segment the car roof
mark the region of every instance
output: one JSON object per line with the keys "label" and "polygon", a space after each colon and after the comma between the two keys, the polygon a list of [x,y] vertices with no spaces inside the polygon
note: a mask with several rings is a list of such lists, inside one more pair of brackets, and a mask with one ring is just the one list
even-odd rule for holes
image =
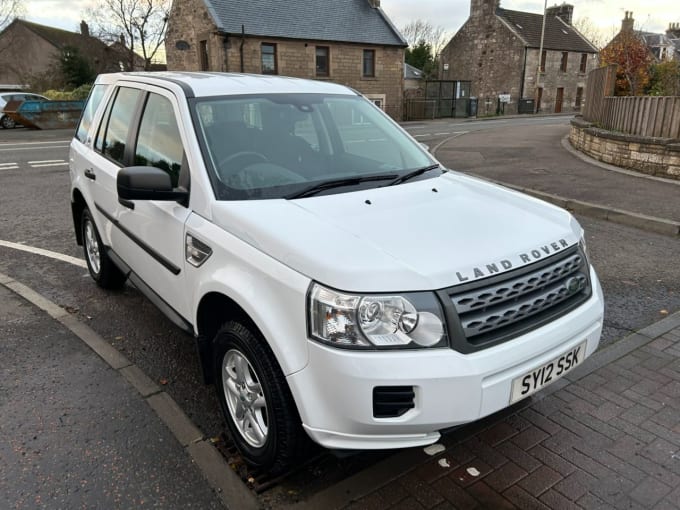
{"label": "car roof", "polygon": [[96,83],[115,83],[121,80],[160,85],[173,83],[181,87],[187,97],[201,97],[231,95],[257,95],[277,93],[308,93],[331,94],[358,95],[352,89],[332,82],[311,80],[280,76],[228,73],[206,72],[163,72],[136,72],[103,74],[98,77]]}
{"label": "car roof", "polygon": [[7,91],[3,92],[0,92],[0,101],[3,104],[7,103],[7,96],[22,95],[27,95],[39,97],[43,99],[47,99],[46,97],[39,94],[27,92],[19,91]]}

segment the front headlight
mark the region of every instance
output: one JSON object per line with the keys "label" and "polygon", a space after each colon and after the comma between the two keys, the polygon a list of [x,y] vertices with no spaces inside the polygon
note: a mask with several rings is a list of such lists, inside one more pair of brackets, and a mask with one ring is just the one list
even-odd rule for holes
{"label": "front headlight", "polygon": [[338,347],[365,349],[447,347],[448,344],[441,307],[434,293],[426,292],[384,295],[361,295],[347,294],[313,283],[309,289],[308,310],[308,320],[311,338]]}

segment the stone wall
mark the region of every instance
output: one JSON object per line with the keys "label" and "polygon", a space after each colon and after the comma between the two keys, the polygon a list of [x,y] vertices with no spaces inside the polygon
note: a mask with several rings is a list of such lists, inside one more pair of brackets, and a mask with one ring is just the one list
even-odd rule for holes
{"label": "stone wall", "polygon": [[[539,84],[543,89],[541,103],[541,112],[556,112],[556,104],[557,88],[563,88],[563,99],[561,107],[562,112],[580,111],[583,106],[585,99],[587,80],[587,74],[598,66],[597,54],[588,54],[585,74],[580,72],[581,52],[569,52],[567,60],[567,71],[561,71],[562,51],[554,50],[546,50],[545,72],[541,73]],[[527,49],[527,55],[525,85],[525,98],[535,98],[536,91],[535,85],[540,53],[538,49]],[[583,90],[580,105],[576,105],[577,90],[580,86]]]}
{"label": "stone wall", "polygon": [[[518,99],[535,99],[537,71],[540,61],[540,51],[536,48],[526,48],[523,41],[494,13],[499,0],[471,0],[470,17],[441,52],[440,78],[444,80],[454,80],[471,81],[471,95],[478,97],[478,114],[482,115],[494,113],[498,94],[510,94],[510,102],[505,109],[505,113],[518,113]],[[562,50],[547,50],[545,72],[541,73],[539,84],[542,88],[541,109],[545,112],[556,112],[557,88],[563,88],[563,97],[560,111],[566,112],[579,110],[580,106],[576,104],[577,88],[583,87],[581,105],[585,97],[587,73],[598,66],[596,53],[589,54],[585,73],[580,73],[581,53],[569,51],[566,71],[561,71]],[[443,64],[448,64],[448,69],[444,71]]]}
{"label": "stone wall", "polygon": [[[221,45],[221,38],[214,34],[215,28],[211,17],[202,0],[173,0],[170,13],[165,42],[167,67],[170,71],[175,70],[200,71],[199,45],[202,40],[208,41],[208,52],[211,70],[223,71],[218,50]],[[186,43],[186,47],[182,49],[181,43]]]}
{"label": "stone wall", "polygon": [[520,90],[524,60],[524,45],[494,14],[490,7],[486,10],[479,10],[490,15],[472,15],[441,52],[441,64],[448,64],[448,70],[442,70],[440,78],[444,80],[452,80],[471,81],[471,95],[478,98],[478,115],[493,114],[496,110],[496,102],[499,94],[511,94],[511,103],[506,108],[505,113],[517,113],[517,101],[521,94]]}
{"label": "stone wall", "polygon": [[680,141],[673,139],[643,137],[612,132],[597,128],[591,124],[580,119],[574,119],[571,123],[571,128],[569,138],[572,145],[580,151],[600,161],[624,168],[635,170],[646,174],[680,180]]}
{"label": "stone wall", "polygon": [[[402,119],[404,49],[400,47],[356,44],[321,41],[268,38],[220,34],[216,33],[211,17],[200,0],[174,0],[166,40],[166,50],[168,70],[178,70],[197,71],[201,70],[199,47],[201,41],[206,41],[208,57],[208,71],[241,72],[257,74],[262,73],[261,43],[276,43],[277,74],[310,79],[327,80],[349,86],[370,97],[383,100],[383,109],[398,121]],[[316,76],[316,46],[329,47],[329,77]],[[375,77],[362,77],[363,49],[375,49]],[[177,41],[185,41],[190,48],[183,50],[177,49]],[[241,69],[241,47],[243,43],[243,69]]]}

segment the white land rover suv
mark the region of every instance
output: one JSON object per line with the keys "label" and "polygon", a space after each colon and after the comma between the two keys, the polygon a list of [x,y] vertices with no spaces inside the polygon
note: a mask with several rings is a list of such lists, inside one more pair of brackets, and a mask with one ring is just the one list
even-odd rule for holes
{"label": "white land rover suv", "polygon": [[326,447],[336,449],[377,449],[426,445],[439,439],[439,430],[486,416],[526,397],[570,371],[598,348],[603,318],[603,296],[596,274],[588,262],[581,227],[568,212],[529,197],[446,169],[385,114],[355,91],[332,83],[278,77],[209,73],[102,74],[96,81],[70,149],[71,200],[77,243],[82,244],[92,278],[103,288],[120,287],[128,279],[179,326],[195,336],[206,381],[214,381],[230,435],[249,464],[275,472],[285,470],[302,449],[307,436]]}

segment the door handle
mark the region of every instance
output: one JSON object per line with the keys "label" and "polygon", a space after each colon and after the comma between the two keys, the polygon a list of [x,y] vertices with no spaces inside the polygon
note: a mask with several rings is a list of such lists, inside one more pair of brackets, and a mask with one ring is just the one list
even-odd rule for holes
{"label": "door handle", "polygon": [[85,177],[92,180],[96,180],[96,176],[93,170],[91,169],[85,169],[84,173]]}

